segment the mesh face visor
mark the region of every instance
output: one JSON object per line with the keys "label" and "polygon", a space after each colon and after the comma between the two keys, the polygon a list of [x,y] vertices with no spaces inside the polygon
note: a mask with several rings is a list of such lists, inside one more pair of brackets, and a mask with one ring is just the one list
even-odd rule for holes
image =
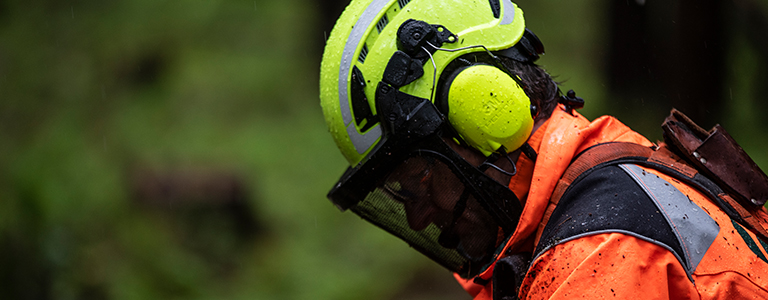
{"label": "mesh face visor", "polygon": [[348,169],[328,195],[329,199],[342,210],[350,209],[361,217],[400,238],[416,249],[450,270],[466,278],[473,277],[495,260],[496,251],[514,231],[522,210],[519,200],[505,183],[498,182],[478,168],[467,161],[447,144],[440,134],[445,128],[443,116],[429,100],[415,97],[400,92],[388,84],[381,82],[377,90],[377,112],[381,116],[384,136],[378,147],[358,166]]}

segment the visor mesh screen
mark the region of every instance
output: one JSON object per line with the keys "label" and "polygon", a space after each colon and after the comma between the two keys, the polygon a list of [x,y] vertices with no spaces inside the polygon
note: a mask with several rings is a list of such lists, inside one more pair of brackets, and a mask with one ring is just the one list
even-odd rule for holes
{"label": "visor mesh screen", "polygon": [[483,208],[450,168],[440,161],[428,156],[415,156],[406,160],[394,169],[366,198],[351,209],[358,215],[404,240],[413,247],[449,269],[465,277],[473,276],[489,263],[495,249],[503,238],[499,232],[499,227],[494,220]]}

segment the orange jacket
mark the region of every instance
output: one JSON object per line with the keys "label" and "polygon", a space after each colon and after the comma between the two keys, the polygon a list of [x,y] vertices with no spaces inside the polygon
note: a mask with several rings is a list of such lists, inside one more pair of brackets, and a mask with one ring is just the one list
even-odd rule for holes
{"label": "orange jacket", "polygon": [[[720,229],[703,255],[698,253],[699,260],[690,271],[672,251],[644,239],[618,232],[610,232],[588,235],[555,245],[536,257],[524,279],[518,295],[520,299],[623,298],[682,299],[720,299],[749,298],[768,299],[768,268],[766,246],[753,233],[734,222],[703,194],[654,170],[645,169],[641,174],[654,174],[669,183],[706,212]],[[546,211],[550,213],[556,208],[549,200],[557,183],[575,155],[596,144],[615,141],[630,142],[646,146],[653,146],[649,141],[612,117],[605,116],[590,122],[577,113],[572,116],[559,107],[552,116],[528,141],[539,154],[535,165],[522,155],[518,163],[519,175],[509,186],[524,200],[524,208],[518,227],[502,253],[532,252],[545,226],[541,221]],[[494,270],[493,266],[476,277],[481,280],[467,280],[455,277],[476,300],[492,298],[493,285],[491,279]],[[768,224],[768,216],[764,209],[759,216],[763,224]]]}

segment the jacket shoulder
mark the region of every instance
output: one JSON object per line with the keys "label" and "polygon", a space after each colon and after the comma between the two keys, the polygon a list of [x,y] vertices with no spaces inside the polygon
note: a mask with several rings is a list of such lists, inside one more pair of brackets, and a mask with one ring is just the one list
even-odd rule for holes
{"label": "jacket shoulder", "polygon": [[587,236],[605,233],[622,233],[653,243],[672,252],[686,271],[689,278],[716,237],[720,229],[718,224],[702,209],[666,180],[634,164],[620,164],[595,167],[580,174],[563,194],[544,229],[534,254],[534,259],[556,245]]}

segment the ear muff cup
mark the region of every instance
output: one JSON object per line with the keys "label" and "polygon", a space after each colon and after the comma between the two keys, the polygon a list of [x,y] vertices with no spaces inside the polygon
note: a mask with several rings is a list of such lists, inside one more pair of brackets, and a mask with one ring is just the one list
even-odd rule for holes
{"label": "ear muff cup", "polygon": [[450,123],[459,135],[466,143],[480,151],[487,156],[498,150],[503,146],[509,151],[516,149],[523,145],[530,135],[533,128],[534,121],[531,115],[530,101],[523,89],[511,76],[493,65],[479,63],[457,68],[446,78],[446,82],[442,83],[437,105],[447,116]]}

